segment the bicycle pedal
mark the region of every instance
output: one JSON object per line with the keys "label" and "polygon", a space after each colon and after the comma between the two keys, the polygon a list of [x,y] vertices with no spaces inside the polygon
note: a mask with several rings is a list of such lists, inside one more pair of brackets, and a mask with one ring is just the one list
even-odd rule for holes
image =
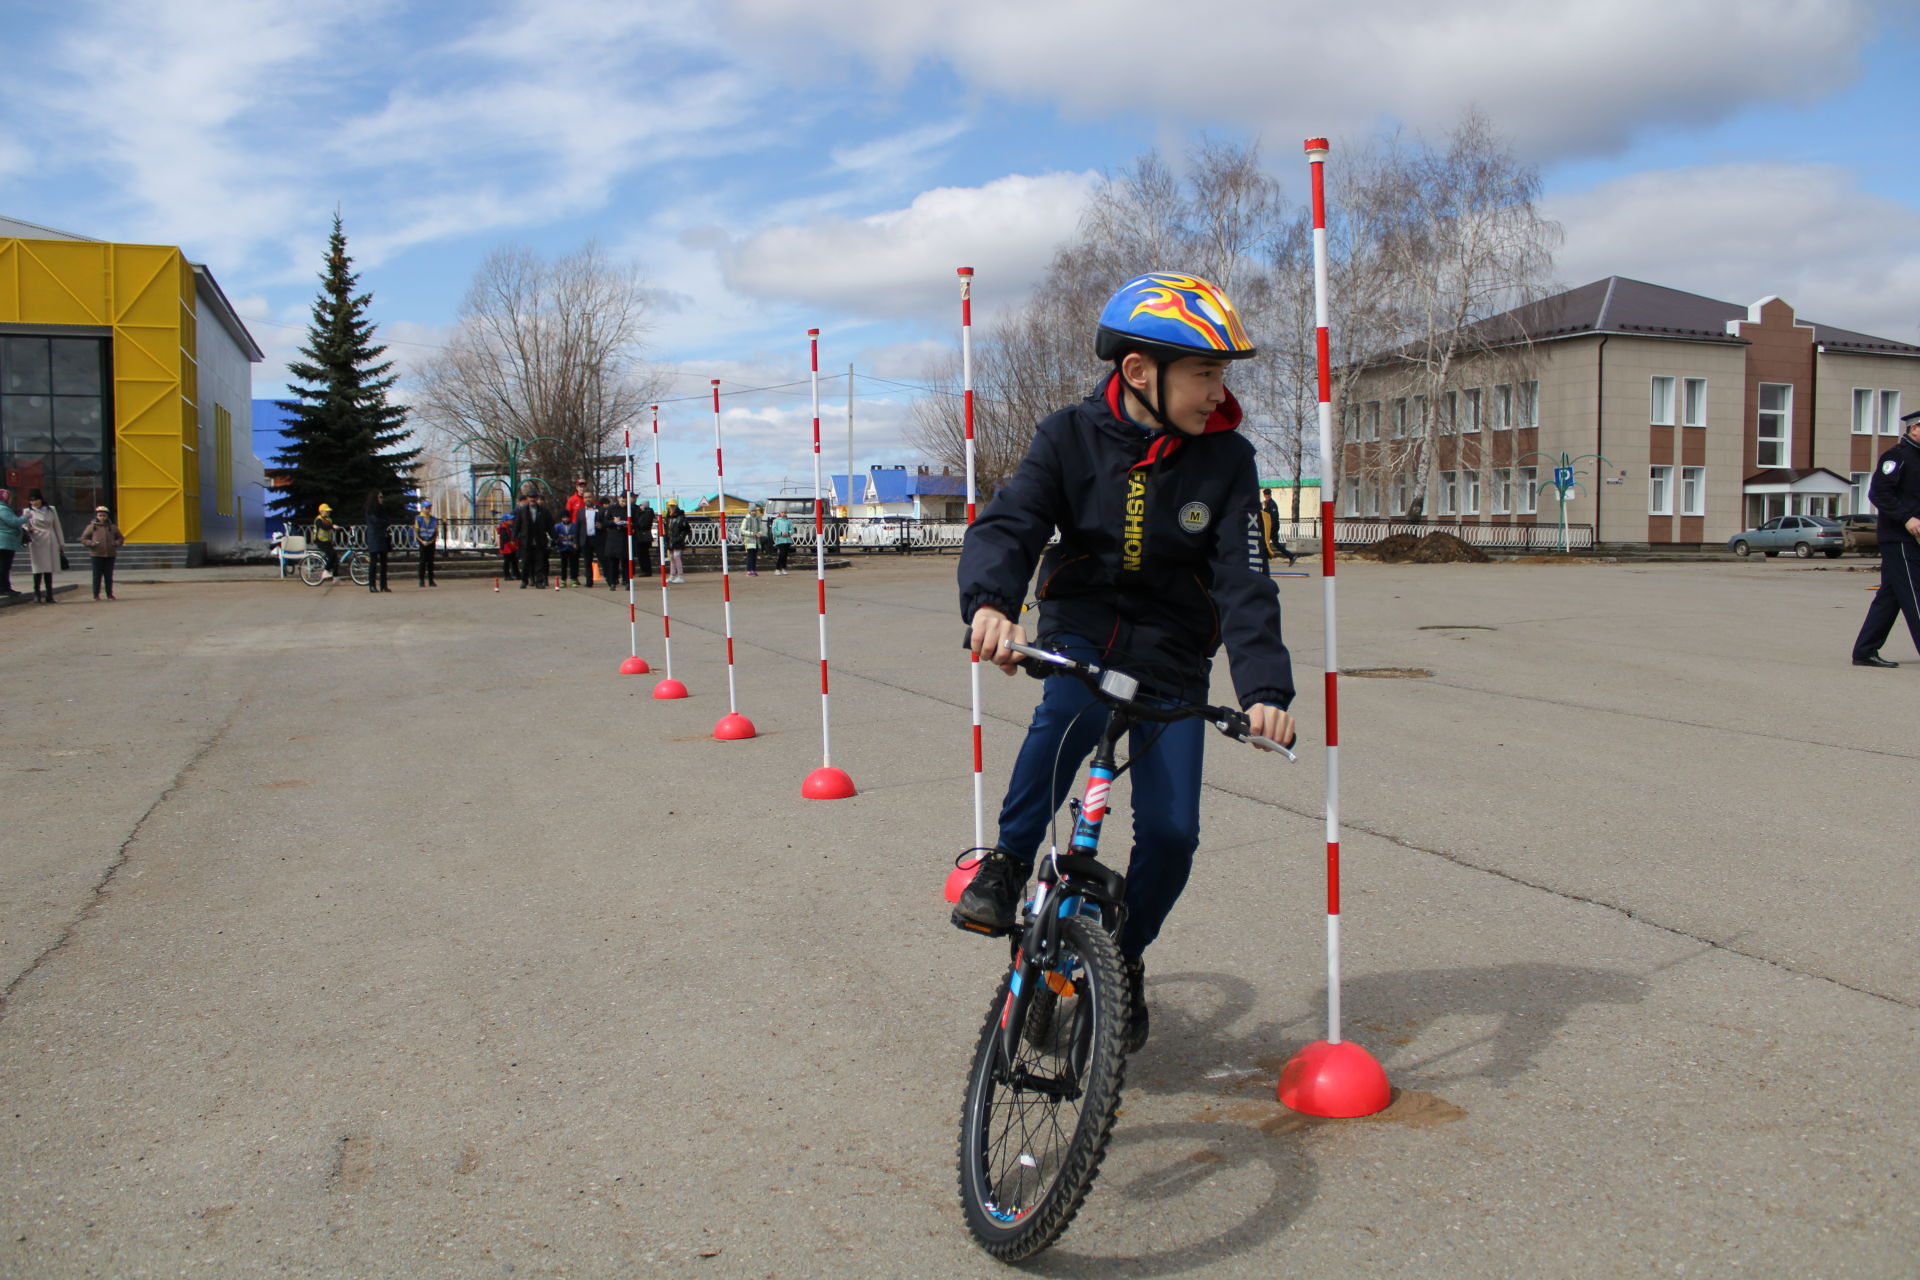
{"label": "bicycle pedal", "polygon": [[996,937],[1003,936],[1011,931],[983,924],[962,918],[956,914],[951,918],[953,924],[964,931],[972,932],[989,937]]}

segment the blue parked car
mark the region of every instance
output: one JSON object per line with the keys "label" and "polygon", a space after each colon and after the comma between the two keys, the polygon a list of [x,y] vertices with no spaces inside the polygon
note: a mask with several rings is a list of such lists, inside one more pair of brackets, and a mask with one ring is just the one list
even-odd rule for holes
{"label": "blue parked car", "polygon": [[1758,550],[1768,557],[1777,556],[1781,550],[1790,548],[1799,558],[1810,558],[1817,550],[1830,558],[1840,558],[1845,548],[1845,534],[1840,522],[1821,516],[1790,515],[1772,518],[1757,528],[1734,535],[1728,542],[1728,549],[1743,558]]}

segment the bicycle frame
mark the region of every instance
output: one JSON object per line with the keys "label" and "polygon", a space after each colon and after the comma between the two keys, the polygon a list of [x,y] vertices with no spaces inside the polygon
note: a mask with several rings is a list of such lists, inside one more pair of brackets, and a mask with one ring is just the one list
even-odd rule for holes
{"label": "bicycle frame", "polygon": [[[1068,853],[1062,856],[1054,843],[1036,867],[1036,883],[1026,928],[1018,933],[1008,997],[1000,1022],[1001,1064],[1015,1063],[1019,1031],[1043,973],[1052,965],[1060,917],[1089,914],[1117,939],[1125,920],[1125,878],[1097,860],[1101,828],[1108,812],[1111,785],[1122,770],[1116,758],[1117,742],[1140,724],[1194,717],[1203,718],[1223,733],[1296,759],[1288,747],[1266,738],[1248,737],[1246,716],[1229,708],[1177,703],[1151,709],[1135,701],[1140,682],[1131,675],[1024,644],[1011,646],[1032,664],[1052,665],[1092,686],[1098,700],[1109,708],[1108,721],[1090,759],[1083,798],[1072,802],[1074,822]],[[1026,1080],[1004,1083],[1056,1091],[1056,1096],[1073,1097],[1072,1084]]]}

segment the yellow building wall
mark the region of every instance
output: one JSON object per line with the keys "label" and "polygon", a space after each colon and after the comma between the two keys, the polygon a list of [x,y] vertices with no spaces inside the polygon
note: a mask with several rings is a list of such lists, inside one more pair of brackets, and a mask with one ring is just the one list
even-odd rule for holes
{"label": "yellow building wall", "polygon": [[0,238],[0,324],[82,326],[110,330],[117,518],[130,543],[181,543],[201,540],[196,417],[197,386],[195,285],[191,266],[176,247]]}

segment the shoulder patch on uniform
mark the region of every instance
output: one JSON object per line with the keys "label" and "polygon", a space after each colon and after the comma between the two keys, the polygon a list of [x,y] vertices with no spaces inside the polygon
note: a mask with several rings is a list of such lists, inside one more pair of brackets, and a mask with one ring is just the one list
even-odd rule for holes
{"label": "shoulder patch on uniform", "polygon": [[1182,506],[1178,514],[1179,525],[1187,532],[1196,533],[1203,531],[1208,525],[1211,515],[1210,509],[1204,502],[1192,501]]}
{"label": "shoulder patch on uniform", "polygon": [[1897,470],[1898,462],[1893,459],[1888,459],[1882,462],[1881,468],[1883,473],[1891,475]]}

